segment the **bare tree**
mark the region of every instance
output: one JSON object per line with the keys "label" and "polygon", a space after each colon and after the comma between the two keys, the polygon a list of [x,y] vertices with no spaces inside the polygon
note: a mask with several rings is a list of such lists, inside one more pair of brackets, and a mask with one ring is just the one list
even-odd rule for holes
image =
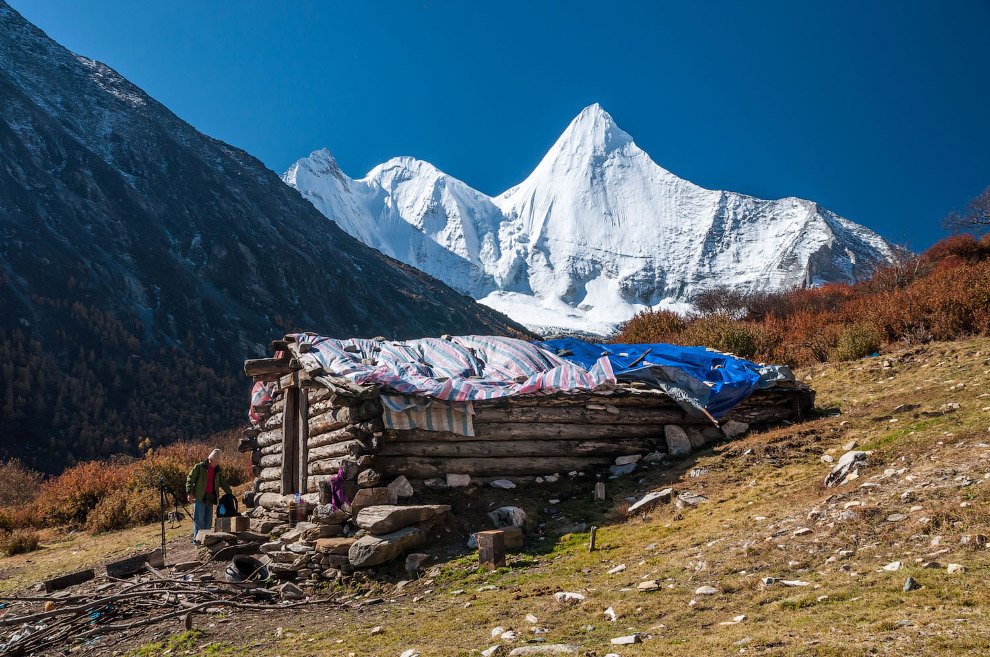
{"label": "bare tree", "polygon": [[980,235],[990,230],[990,185],[981,194],[971,200],[967,207],[962,212],[953,211],[943,222],[946,229],[952,232],[970,232]]}

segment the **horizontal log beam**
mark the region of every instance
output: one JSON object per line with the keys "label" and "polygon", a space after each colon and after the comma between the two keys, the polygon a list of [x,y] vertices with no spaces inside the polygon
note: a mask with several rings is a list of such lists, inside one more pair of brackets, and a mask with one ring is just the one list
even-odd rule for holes
{"label": "horizontal log beam", "polygon": [[332,444],[370,437],[371,433],[363,430],[356,425],[349,425],[336,430],[316,435],[312,435],[308,438],[307,445],[310,450]]}
{"label": "horizontal log beam", "polygon": [[292,359],[288,357],[281,358],[266,358],[245,360],[243,368],[246,375],[254,377],[266,377],[274,375],[278,376],[288,374],[294,371],[292,367]]}
{"label": "horizontal log beam", "polygon": [[652,452],[656,447],[658,441],[646,439],[628,439],[607,441],[538,440],[439,442],[387,442],[381,445],[375,456],[437,457],[448,458],[460,457],[583,456],[614,456]]}
{"label": "horizontal log beam", "polygon": [[308,462],[312,463],[324,459],[334,457],[347,456],[356,457],[360,456],[368,451],[368,447],[362,440],[350,440],[308,449]]}
{"label": "horizontal log beam", "polygon": [[555,423],[578,424],[666,424],[699,423],[697,419],[691,418],[679,407],[657,409],[640,407],[617,407],[612,405],[590,403],[572,406],[512,406],[497,408],[475,406],[474,423]]}
{"label": "horizontal log beam", "polygon": [[533,458],[529,457],[485,458],[434,458],[410,459],[406,457],[390,457],[380,456],[375,459],[375,469],[390,476],[403,475],[412,478],[424,478],[441,477],[449,473],[477,476],[518,475],[536,475],[588,469],[613,463],[613,458],[608,456],[560,457]]}
{"label": "horizontal log beam", "polygon": [[638,438],[657,438],[663,435],[663,425],[588,425],[557,423],[474,423],[475,436],[471,437],[448,432],[431,431],[419,429],[385,431],[386,442],[448,442],[482,440],[592,440]]}

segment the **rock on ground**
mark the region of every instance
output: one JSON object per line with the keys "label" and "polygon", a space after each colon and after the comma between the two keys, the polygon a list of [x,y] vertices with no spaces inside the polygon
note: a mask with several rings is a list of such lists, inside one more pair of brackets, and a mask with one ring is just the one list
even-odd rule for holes
{"label": "rock on ground", "polygon": [[407,527],[397,531],[380,536],[367,535],[359,539],[349,548],[348,558],[353,567],[366,567],[373,566],[388,562],[403,553],[422,544],[425,539],[422,531],[416,527]]}
{"label": "rock on ground", "polygon": [[850,473],[856,472],[866,467],[868,455],[863,451],[847,451],[839,460],[835,466],[826,477],[825,482],[825,487],[833,487],[842,483]]}
{"label": "rock on ground", "polygon": [[679,456],[688,454],[691,450],[691,443],[685,431],[680,427],[676,425],[666,425],[664,429],[666,442],[668,447],[668,453],[672,456]]}
{"label": "rock on ground", "polygon": [[669,503],[673,493],[672,488],[665,488],[661,490],[648,493],[642,498],[629,507],[628,513],[634,513],[640,510],[646,510],[659,503]]}
{"label": "rock on ground", "polygon": [[362,508],[353,521],[359,527],[377,535],[386,534],[411,525],[427,520],[440,513],[447,513],[450,509],[450,505],[423,505],[409,506],[378,505]]}

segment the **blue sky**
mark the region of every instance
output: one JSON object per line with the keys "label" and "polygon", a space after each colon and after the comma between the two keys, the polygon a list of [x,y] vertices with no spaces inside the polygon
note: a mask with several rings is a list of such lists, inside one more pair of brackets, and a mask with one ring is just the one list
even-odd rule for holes
{"label": "blue sky", "polygon": [[66,47],[109,64],[203,132],[249,151],[278,173],[317,147],[331,148],[345,172],[356,177],[393,155],[419,156],[486,193],[495,194],[523,180],[571,119],[585,106],[598,101],[658,164],[700,185],[771,198],[799,195],[903,243],[921,249],[942,236],[939,219],[990,184],[990,3],[985,1],[811,2],[481,2],[182,0],[143,3],[130,0],[9,0],[16,9]]}

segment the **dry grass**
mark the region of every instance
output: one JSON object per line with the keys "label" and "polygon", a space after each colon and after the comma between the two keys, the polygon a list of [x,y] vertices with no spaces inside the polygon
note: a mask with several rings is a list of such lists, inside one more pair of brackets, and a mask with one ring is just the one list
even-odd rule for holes
{"label": "dry grass", "polygon": [[[479,492],[471,504],[486,509],[490,495],[525,507],[535,522],[546,522],[543,541],[530,532],[525,553],[511,557],[509,567],[495,572],[478,569],[475,554],[437,554],[439,565],[397,595],[388,579],[353,590],[386,602],[348,611],[240,613],[210,621],[183,655],[397,655],[411,647],[431,656],[467,655],[500,642],[490,632],[497,624],[527,637],[578,644],[586,654],[634,656],[759,654],[780,655],[970,655],[990,651],[988,551],[959,543],[963,535],[990,534],[990,447],[990,367],[990,340],[983,338],[911,348],[879,358],[815,366],[799,373],[816,387],[823,418],[759,433],[672,464],[653,466],[638,476],[607,482],[608,504],[591,503],[592,480],[584,479],[567,498],[565,486]],[[858,481],[828,490],[822,484],[829,467],[820,457],[841,455],[843,446],[853,440],[872,452],[869,469]],[[667,485],[705,495],[710,501],[681,511],[667,505],[634,517],[623,514],[626,499]],[[72,548],[91,560],[112,541],[154,530],[144,529],[105,536],[73,538]],[[587,552],[587,532],[556,535],[554,529],[577,521],[599,524],[597,552]],[[561,607],[551,593],[562,590],[581,592],[588,598],[582,605]],[[542,512],[548,497],[561,497],[564,519],[552,520]],[[803,580],[808,587],[761,586],[762,577]],[[613,647],[610,638],[643,632],[642,644]],[[40,555],[67,563],[69,547],[47,547]],[[643,579],[657,579],[661,590],[644,593],[635,589]],[[708,597],[693,594],[699,585],[714,585],[720,593]],[[838,518],[849,502],[861,503],[847,521]],[[923,588],[904,593],[905,577],[912,576]],[[948,575],[947,563],[966,565],[966,573]],[[900,560],[904,569],[888,573],[882,566]],[[602,613],[610,606],[620,618],[610,623]],[[627,565],[619,575],[606,574],[617,563]],[[901,522],[886,520],[893,512],[908,516]],[[699,477],[687,476],[695,467],[708,469]],[[721,625],[740,615],[747,616],[740,624]],[[922,568],[929,560],[941,563],[939,569]],[[529,632],[532,625],[547,629],[539,636]],[[802,526],[813,530],[807,535],[793,535]]]}

